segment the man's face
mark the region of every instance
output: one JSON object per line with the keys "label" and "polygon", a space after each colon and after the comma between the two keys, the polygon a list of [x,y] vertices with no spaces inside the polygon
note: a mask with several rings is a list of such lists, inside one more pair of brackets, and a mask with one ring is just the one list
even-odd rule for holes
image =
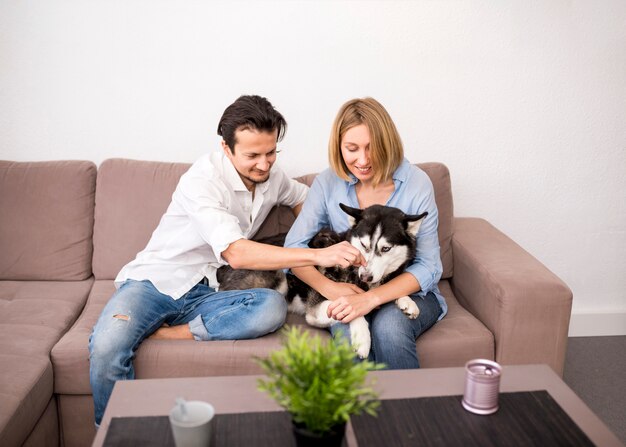
{"label": "man's face", "polygon": [[270,132],[254,130],[255,129],[246,129],[235,131],[235,142],[234,155],[224,141],[222,141],[223,150],[234,166],[248,190],[253,191],[256,184],[264,182],[268,180],[270,173],[270,169],[276,160],[277,130]]}

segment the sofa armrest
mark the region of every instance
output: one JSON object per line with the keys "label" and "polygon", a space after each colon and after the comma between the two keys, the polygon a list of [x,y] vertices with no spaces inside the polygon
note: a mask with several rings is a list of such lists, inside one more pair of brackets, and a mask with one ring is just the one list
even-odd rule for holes
{"label": "sofa armrest", "polygon": [[451,284],[458,301],[494,333],[496,352],[496,361],[505,364],[546,363],[562,376],[565,357],[572,300],[572,293],[568,286],[535,258],[485,220],[476,218],[455,218],[455,227],[452,240],[454,273]]}

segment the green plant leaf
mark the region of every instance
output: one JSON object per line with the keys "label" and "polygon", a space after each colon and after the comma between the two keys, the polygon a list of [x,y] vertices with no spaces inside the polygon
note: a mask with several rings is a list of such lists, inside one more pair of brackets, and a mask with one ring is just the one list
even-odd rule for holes
{"label": "green plant leaf", "polygon": [[256,358],[267,377],[258,380],[258,389],[265,392],[290,413],[295,421],[303,424],[313,433],[325,433],[336,424],[347,421],[351,415],[365,413],[375,416],[380,403],[376,392],[370,385],[365,383],[368,371],[385,368],[383,365],[367,361],[357,361],[355,353],[349,343],[339,335],[337,339],[323,342],[319,335],[312,336],[308,331],[286,326],[281,332],[284,339],[282,349],[273,352],[265,358]]}

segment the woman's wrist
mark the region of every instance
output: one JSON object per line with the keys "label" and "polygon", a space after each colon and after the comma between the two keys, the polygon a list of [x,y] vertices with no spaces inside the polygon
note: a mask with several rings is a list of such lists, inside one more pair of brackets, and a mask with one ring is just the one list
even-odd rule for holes
{"label": "woman's wrist", "polygon": [[382,298],[376,293],[376,289],[372,289],[367,291],[362,294],[362,298],[370,302],[373,308],[375,308],[383,304],[384,304],[384,302]]}

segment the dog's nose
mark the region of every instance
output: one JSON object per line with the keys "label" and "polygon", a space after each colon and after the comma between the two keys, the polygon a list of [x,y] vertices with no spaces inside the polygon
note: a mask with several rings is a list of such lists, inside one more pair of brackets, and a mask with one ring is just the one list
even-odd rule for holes
{"label": "dog's nose", "polygon": [[373,275],[367,272],[363,272],[359,274],[359,276],[360,280],[366,283],[368,283],[372,282],[373,278]]}

